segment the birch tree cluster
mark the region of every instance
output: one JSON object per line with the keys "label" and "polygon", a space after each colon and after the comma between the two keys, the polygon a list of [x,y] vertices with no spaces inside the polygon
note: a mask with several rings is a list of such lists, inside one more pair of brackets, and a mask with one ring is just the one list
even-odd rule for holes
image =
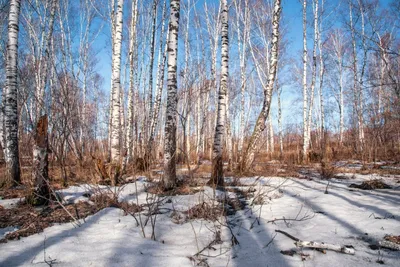
{"label": "birch tree cluster", "polygon": [[[95,159],[114,166],[117,173],[129,172],[141,161],[144,169],[163,168],[165,188],[175,187],[177,166],[193,167],[209,163],[213,167],[211,183],[222,186],[224,171],[247,172],[261,160],[275,159],[295,163],[346,158],[361,158],[367,160],[390,159],[400,154],[400,20],[400,6],[398,1],[352,0],[300,0],[292,8],[278,0],[223,0],[219,1],[171,0],[45,0],[0,0],[0,84],[2,89],[0,112],[0,139],[2,164],[7,170],[7,178],[17,186],[32,170],[20,166],[30,166],[48,153],[51,173],[58,172],[65,184],[74,176],[71,165],[89,169]],[[35,143],[39,128],[37,123],[46,115],[47,148],[38,148]],[[35,184],[44,183],[39,174]]]}

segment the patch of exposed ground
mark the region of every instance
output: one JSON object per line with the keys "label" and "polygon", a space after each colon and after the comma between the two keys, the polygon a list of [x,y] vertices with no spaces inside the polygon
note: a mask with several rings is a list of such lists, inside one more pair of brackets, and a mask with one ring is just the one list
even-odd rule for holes
{"label": "patch of exposed ground", "polygon": [[141,208],[134,203],[120,202],[107,195],[103,194],[90,197],[91,202],[81,202],[73,204],[63,205],[55,203],[46,207],[35,208],[23,202],[17,205],[17,207],[11,209],[7,209],[0,207],[0,228],[14,227],[18,230],[6,234],[0,242],[4,243],[8,240],[18,239],[41,232],[46,228],[55,224],[71,222],[77,222],[77,220],[83,219],[107,207],[116,207],[124,210],[125,214],[132,214],[141,210]]}

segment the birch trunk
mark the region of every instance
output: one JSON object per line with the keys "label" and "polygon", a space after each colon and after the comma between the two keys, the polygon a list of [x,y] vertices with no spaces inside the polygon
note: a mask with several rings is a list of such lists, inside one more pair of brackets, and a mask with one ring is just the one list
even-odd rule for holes
{"label": "birch trunk", "polygon": [[241,10],[240,1],[235,0],[236,14],[236,21],[238,44],[238,48],[240,64],[240,111],[239,137],[238,144],[238,153],[241,154],[243,148],[243,144],[245,131],[245,99],[246,83],[247,49],[247,45],[249,37],[250,29],[250,24],[248,2],[247,0],[245,1],[244,14],[244,21],[243,32],[240,26],[242,11]]}
{"label": "birch trunk", "polygon": [[349,10],[350,26],[352,42],[353,62],[353,83],[354,105],[354,109],[356,113],[357,118],[358,130],[358,137],[359,149],[361,153],[363,150],[363,138],[364,134],[363,133],[362,114],[361,105],[362,101],[360,92],[361,92],[359,79],[358,74],[358,65],[356,45],[355,29],[354,28],[352,10],[353,6],[350,0],[349,5]]}
{"label": "birch trunk", "polygon": [[314,102],[314,94],[316,81],[317,61],[317,55],[318,33],[318,1],[320,0],[315,0],[314,19],[314,37],[312,65],[312,76],[310,92],[310,98],[308,111],[307,126],[307,144],[309,147],[311,140],[311,132],[312,114]]}
{"label": "birch trunk", "polygon": [[282,87],[280,87],[277,80],[277,89],[278,107],[278,120],[279,138],[280,157],[281,159],[283,155],[283,140],[282,121],[282,116],[281,99]]}
{"label": "birch trunk", "polygon": [[185,163],[188,159],[188,165],[190,162],[190,122],[191,100],[191,93],[192,89],[189,83],[188,75],[189,71],[190,49],[189,38],[190,22],[191,18],[190,14],[191,8],[191,1],[187,0],[186,21],[186,25],[184,43],[185,53],[183,74],[183,78],[184,82],[183,83],[185,98],[184,104],[182,110],[182,114],[184,114],[184,127],[185,127],[183,139],[183,150],[185,154]]}
{"label": "birch trunk", "polygon": [[[205,3],[206,20],[209,37],[210,47],[212,48],[211,53],[211,81],[209,84],[208,93],[204,112],[207,112],[208,110],[212,89],[216,89],[216,72],[217,62],[216,58],[217,56],[218,40],[220,31],[220,27],[221,17],[219,14],[221,13],[221,0],[219,3],[218,13],[214,22],[214,31],[211,24],[213,24],[209,16],[209,12],[206,4]],[[209,158],[212,159],[213,157],[213,149],[212,138],[211,138],[213,130],[211,124],[211,119],[209,116],[209,129],[210,139],[209,154]],[[217,101],[215,106],[217,108]],[[216,101],[218,99],[215,97]],[[205,120],[205,117],[202,119]]]}
{"label": "birch trunk", "polygon": [[274,86],[276,76],[278,59],[279,41],[279,28],[281,9],[281,0],[274,0],[274,4],[272,26],[272,48],[270,51],[269,63],[270,65],[267,84],[264,90],[264,97],[263,106],[261,111],[256,122],[253,132],[248,145],[242,159],[241,163],[239,167],[241,171],[249,170],[254,160],[254,156],[259,139],[261,135],[265,128],[265,123],[270,110],[272,94],[272,90]]}
{"label": "birch trunk", "polygon": [[269,134],[268,138],[269,137],[268,141],[271,154],[271,156],[274,151],[274,134],[272,120],[272,114],[271,110],[270,110],[268,118],[268,124],[269,128],[268,132]]}
{"label": "birch trunk", "polygon": [[[145,158],[149,161],[153,145],[155,132],[158,124],[160,110],[161,104],[162,90],[164,85],[164,81],[165,65],[167,53],[167,45],[163,43],[165,27],[166,15],[166,1],[164,0],[163,8],[162,23],[160,38],[160,44],[158,54],[158,69],[156,81],[156,92],[155,99],[154,108],[150,124],[150,130],[149,137],[146,154]],[[164,46],[164,51],[162,54],[163,48]]]}
{"label": "birch trunk", "polygon": [[32,195],[29,200],[30,203],[34,205],[41,205],[49,203],[50,197],[49,181],[48,172],[48,119],[46,115],[40,117],[37,123],[35,134],[35,138],[33,160],[33,169],[34,189]]}
{"label": "birch trunk", "polygon": [[6,139],[5,138],[6,134],[5,125],[5,103],[6,87],[3,87],[2,90],[2,101],[0,105],[0,146],[1,144],[4,159],[7,159]]}
{"label": "birch trunk", "polygon": [[342,144],[343,142],[344,123],[344,107],[343,88],[343,69],[342,60],[340,60],[339,63],[339,87],[339,111],[340,120],[339,131],[339,143]]}
{"label": "birch trunk", "polygon": [[308,101],[307,88],[307,55],[308,57],[307,48],[307,0],[303,0],[303,161],[307,161],[308,159],[308,150],[309,144],[307,126],[308,125],[307,120]]}
{"label": "birch trunk", "polygon": [[[322,151],[323,149],[323,155],[325,155],[325,141],[326,143],[325,136],[325,117],[324,104],[323,89],[324,75],[325,69],[322,54],[322,43],[321,39],[322,27],[322,18],[320,18],[320,21],[319,26],[317,29],[318,48],[319,52],[320,67],[319,72],[319,82],[320,106],[321,126],[320,124]],[[322,0],[320,16],[322,16],[323,9],[324,5],[324,0]],[[317,10],[318,6],[316,6]]]}
{"label": "birch trunk", "polygon": [[233,158],[233,150],[232,133],[232,129],[230,115],[229,107],[230,105],[230,95],[228,90],[227,94],[226,99],[227,97],[226,112],[226,142],[228,157],[228,169],[226,170],[230,171],[232,170]]}
{"label": "birch trunk", "polygon": [[6,159],[7,169],[12,180],[13,185],[17,185],[21,183],[20,172],[19,154],[18,135],[18,38],[19,26],[20,4],[20,0],[10,0],[8,31],[7,55],[6,68],[6,91],[4,100],[5,104],[4,111],[5,115],[4,122],[5,129]]}
{"label": "birch trunk", "polygon": [[126,142],[127,154],[126,161],[130,162],[133,156],[133,150],[134,144],[133,135],[134,123],[135,87],[134,88],[135,83],[134,76],[136,68],[135,61],[137,57],[136,52],[136,45],[137,25],[136,27],[137,22],[138,8],[137,9],[138,0],[132,0],[131,18],[130,32],[129,53],[129,62],[130,66],[129,79],[128,106],[127,130],[126,135]]}
{"label": "birch trunk", "polygon": [[218,95],[218,106],[214,139],[213,148],[212,167],[212,171],[210,183],[214,186],[224,186],[223,169],[222,153],[223,151],[223,141],[225,129],[226,104],[227,93],[228,89],[229,67],[229,48],[228,15],[228,5],[227,0],[221,0],[221,46],[222,44],[221,53],[221,77],[219,90]]}
{"label": "birch trunk", "polygon": [[[148,101],[148,118],[150,119],[152,118],[153,108],[153,73],[154,63],[155,43],[156,26],[157,22],[157,6],[158,0],[153,0],[152,17],[152,28],[151,39],[150,56],[149,77]],[[147,128],[149,130],[150,130],[148,126]]]}
{"label": "birch trunk", "polygon": [[170,17],[169,26],[167,56],[168,54],[168,71],[167,102],[165,126],[164,162],[164,176],[163,183],[165,189],[172,189],[176,184],[176,139],[177,117],[177,66],[178,44],[179,21],[180,13],[180,0],[171,0],[170,5]]}
{"label": "birch trunk", "polygon": [[365,18],[363,4],[364,3],[359,0],[358,0],[359,8],[360,6],[361,20],[361,25],[362,29],[361,33],[362,39],[363,54],[361,70],[359,81],[359,87],[358,94],[359,100],[358,117],[359,135],[360,149],[362,153],[364,150],[364,121],[363,116],[364,108],[363,93],[364,75],[366,70],[367,58],[368,49],[366,45],[365,24]]}
{"label": "birch trunk", "polygon": [[[109,108],[108,129],[108,134],[107,138],[108,150],[108,160],[111,160],[111,155],[112,137],[113,105],[113,96],[114,84],[113,86],[114,80],[112,76],[111,78],[111,89],[109,103]],[[116,29],[115,10],[115,6],[116,0],[110,0],[110,13],[111,23],[110,27],[111,31],[111,38],[112,58],[114,57],[115,49],[115,35]],[[112,60],[111,65],[111,69],[113,72],[114,68],[114,60]]]}
{"label": "birch trunk", "polygon": [[[196,105],[197,107],[197,121],[196,126],[197,130],[196,137],[196,156],[197,154],[196,163],[200,165],[204,150],[204,143],[203,139],[205,123],[204,124],[207,113],[208,106],[204,109],[204,103],[208,94],[208,90],[207,90],[204,82],[206,76],[204,72],[201,72],[199,78],[201,82],[198,86],[198,96]],[[196,40],[198,53],[197,54],[197,63],[200,67],[206,58],[205,55],[205,48],[204,39],[201,34],[202,32],[202,26],[199,19],[195,19],[196,31]],[[196,6],[195,8],[195,13],[197,18]],[[201,51],[200,48],[200,44],[201,46]]]}
{"label": "birch trunk", "polygon": [[50,54],[52,38],[53,31],[55,18],[55,13],[58,1],[59,0],[52,0],[50,12],[49,27],[49,31],[46,36],[46,41],[44,45],[43,52],[44,53],[41,57],[41,69],[40,73],[42,74],[37,88],[36,89],[36,111],[35,118],[39,118],[44,112],[44,108],[45,86],[46,88],[48,78]]}
{"label": "birch trunk", "polygon": [[338,71],[338,83],[339,87],[338,90],[337,97],[339,112],[339,143],[341,146],[343,142],[344,122],[344,100],[343,96],[344,90],[343,80],[344,70],[344,63],[343,58],[345,54],[344,36],[342,32],[337,29],[331,36],[331,46],[328,51],[332,59],[335,63]]}
{"label": "birch trunk", "polygon": [[121,86],[120,82],[121,62],[121,53],[122,37],[123,15],[123,0],[118,0],[117,5],[115,19],[115,35],[113,41],[114,45],[114,52],[112,56],[112,82],[113,86],[112,90],[112,106],[111,129],[111,160],[116,163],[120,161],[120,149],[121,151],[120,142],[121,129],[120,108],[120,92]]}

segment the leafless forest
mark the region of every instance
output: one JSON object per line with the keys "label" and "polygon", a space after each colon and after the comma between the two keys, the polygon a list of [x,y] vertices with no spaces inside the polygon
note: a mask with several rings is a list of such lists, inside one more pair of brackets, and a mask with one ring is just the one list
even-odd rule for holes
{"label": "leafless forest", "polygon": [[[33,265],[30,256],[41,257],[43,266],[59,263],[63,266],[129,266],[129,253],[118,252],[112,260],[86,258],[82,262],[46,256],[46,246],[38,241],[38,251],[31,248],[17,256],[13,248],[21,237],[33,240],[59,223],[67,223],[78,229],[97,216],[114,217],[103,213],[122,210],[125,216],[121,220],[137,231],[135,239],[143,239],[147,252],[134,257],[133,266],[158,266],[143,255],[163,257],[176,250],[174,241],[168,251],[146,242],[169,243],[160,237],[171,222],[188,228],[176,233],[195,236],[184,260],[170,256],[164,266],[243,266],[251,253],[255,253],[252,266],[299,266],[308,260],[310,266],[340,266],[334,263],[352,264],[347,255],[360,254],[359,266],[400,262],[400,230],[398,226],[400,193],[400,0],[41,0],[0,0],[0,148],[0,231],[0,243],[0,251],[7,251],[3,260],[0,254],[0,266]],[[329,217],[325,225],[341,235],[329,241],[330,235],[308,235],[301,231],[316,216]],[[296,199],[296,208],[290,208],[298,186],[306,191],[304,198],[323,197],[322,202],[310,203]],[[361,236],[362,227],[369,230],[371,240],[357,237],[354,244],[337,228],[349,230],[352,236]],[[254,236],[250,232],[263,224],[276,235]],[[212,224],[207,235],[196,231],[200,219]],[[282,245],[294,246],[306,249],[313,253],[301,250],[281,250]],[[346,201],[331,210],[323,210],[326,199],[332,205]],[[271,253],[271,262],[258,260],[265,253]],[[64,243],[62,238],[51,239],[50,246]],[[272,215],[273,208],[287,212],[280,216]],[[366,244],[378,246],[371,256]],[[366,198],[353,201],[352,191]],[[351,212],[353,208],[364,206],[364,213]],[[361,225],[352,220],[365,222],[372,219],[373,224]],[[314,253],[334,251],[326,257]],[[324,226],[318,225],[316,233],[324,232]],[[249,230],[242,237],[239,233],[243,227]],[[228,246],[227,252],[221,253],[223,246]]]}

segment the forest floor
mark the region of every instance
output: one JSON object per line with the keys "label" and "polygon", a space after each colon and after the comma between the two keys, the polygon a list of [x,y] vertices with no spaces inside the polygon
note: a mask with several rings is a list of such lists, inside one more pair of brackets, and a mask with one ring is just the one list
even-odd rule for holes
{"label": "forest floor", "polygon": [[[275,266],[379,266],[399,266],[400,252],[382,247],[378,243],[386,239],[395,244],[400,238],[400,174],[362,174],[351,170],[360,168],[359,164],[338,162],[336,167],[341,169],[330,179],[322,179],[318,171],[312,168],[299,169],[296,177],[226,177],[226,190],[216,190],[204,185],[208,177],[196,177],[188,183],[181,183],[179,189],[165,194],[156,188],[157,178],[150,179],[144,176],[127,177],[126,184],[116,187],[81,184],[56,191],[61,202],[46,208],[27,207],[20,198],[0,199],[0,260],[0,266]],[[354,250],[354,255],[328,250],[296,247],[293,239],[275,230],[283,231],[303,241],[312,241],[338,245],[347,250]]]}

